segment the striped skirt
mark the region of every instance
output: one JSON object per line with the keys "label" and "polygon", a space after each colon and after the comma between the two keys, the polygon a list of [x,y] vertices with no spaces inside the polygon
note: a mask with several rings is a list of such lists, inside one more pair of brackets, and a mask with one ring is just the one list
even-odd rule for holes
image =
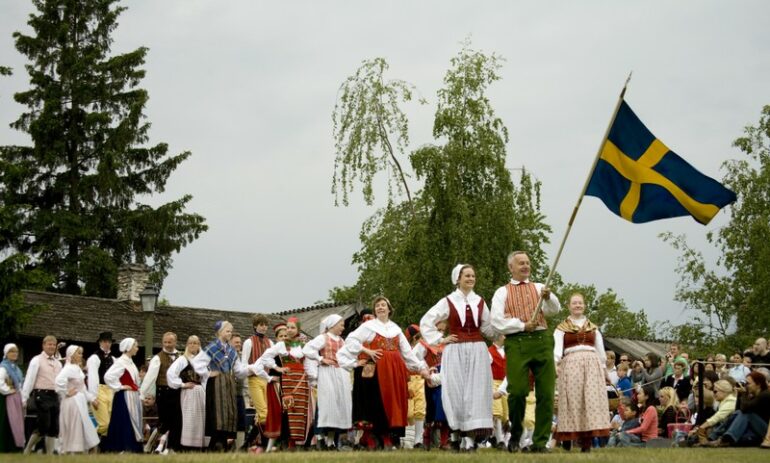
{"label": "striped skirt", "polygon": [[297,368],[292,368],[293,364],[288,364],[290,370],[282,374],[282,399],[283,407],[288,417],[289,431],[290,440],[295,442],[298,446],[305,443],[311,422],[309,418],[314,414],[307,377],[301,365]]}
{"label": "striped skirt", "polygon": [[236,394],[235,380],[232,374],[223,373],[208,380],[206,388],[206,398],[205,427],[206,435],[213,436],[218,432],[232,433],[236,433],[237,419]]}
{"label": "striped skirt", "polygon": [[208,439],[205,435],[206,397],[205,389],[200,385],[196,385],[191,389],[182,389],[180,396],[180,401],[182,412],[182,426],[180,444],[186,447],[202,448],[208,446]]}

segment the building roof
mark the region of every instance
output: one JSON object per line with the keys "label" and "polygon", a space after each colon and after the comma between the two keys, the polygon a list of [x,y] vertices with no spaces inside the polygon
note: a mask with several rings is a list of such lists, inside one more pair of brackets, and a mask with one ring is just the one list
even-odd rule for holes
{"label": "building roof", "polygon": [[[42,309],[34,314],[18,333],[23,336],[42,338],[46,335],[53,334],[62,339],[87,343],[95,343],[100,332],[111,331],[116,340],[131,337],[138,339],[141,345],[144,341],[145,321],[140,304],[112,299],[98,298],[37,291],[23,291],[25,302],[30,305],[41,305]],[[157,306],[154,317],[153,342],[154,347],[160,347],[163,332],[174,331],[182,343],[192,334],[198,335],[204,343],[214,337],[214,324],[219,320],[228,320],[233,324],[234,330],[244,336],[252,335],[252,317],[255,313],[174,306]],[[271,326],[284,320],[280,315],[267,314]]]}
{"label": "building roof", "polygon": [[274,315],[286,318],[295,317],[299,319],[301,330],[309,336],[314,337],[319,334],[320,323],[323,319],[332,314],[337,314],[341,316],[346,320],[358,314],[363,309],[363,305],[359,303],[346,303],[342,304],[326,303],[307,307],[280,312]]}
{"label": "building roof", "polygon": [[609,337],[605,337],[604,340],[605,347],[609,350],[613,350],[618,355],[624,352],[629,354],[635,359],[642,359],[647,353],[652,352],[662,357],[665,356],[670,344],[670,341],[658,340],[648,340],[628,338]]}

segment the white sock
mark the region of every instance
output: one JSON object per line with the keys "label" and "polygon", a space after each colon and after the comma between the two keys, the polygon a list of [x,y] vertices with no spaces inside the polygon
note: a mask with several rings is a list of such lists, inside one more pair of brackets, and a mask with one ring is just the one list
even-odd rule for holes
{"label": "white sock", "polygon": [[474,441],[472,437],[467,436],[463,438],[463,440],[465,445],[464,446],[465,449],[472,449],[474,446]]}
{"label": "white sock", "polygon": [[451,442],[455,442],[457,441],[459,437],[459,433],[456,431],[454,431],[450,433],[450,440]]}
{"label": "white sock", "polygon": [[266,453],[272,451],[275,442],[275,438],[269,438],[266,450]]}
{"label": "white sock", "polygon": [[334,436],[334,432],[330,432],[329,434],[328,432],[325,438],[325,442],[328,448],[334,446],[335,442]]}
{"label": "white sock", "polygon": [[494,424],[494,428],[495,438],[498,444],[499,443],[504,442],[504,438],[502,428],[502,424],[500,420],[498,419],[494,419],[493,424]]}
{"label": "white sock", "polygon": [[53,453],[56,448],[56,443],[57,439],[54,437],[50,437],[46,436],[45,439],[46,454],[50,454],[49,455],[53,454]]}
{"label": "white sock", "polygon": [[415,420],[414,425],[414,430],[415,434],[414,441],[415,445],[419,443],[419,444],[423,444],[424,422],[424,420]]}

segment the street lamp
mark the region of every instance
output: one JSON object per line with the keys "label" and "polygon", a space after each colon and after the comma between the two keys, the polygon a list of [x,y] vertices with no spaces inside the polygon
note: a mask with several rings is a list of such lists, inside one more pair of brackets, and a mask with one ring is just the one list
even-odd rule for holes
{"label": "street lamp", "polygon": [[153,331],[154,313],[157,303],[159,293],[153,285],[147,285],[143,291],[139,294],[142,306],[142,309],[145,314],[145,358],[148,359],[152,357],[153,349]]}

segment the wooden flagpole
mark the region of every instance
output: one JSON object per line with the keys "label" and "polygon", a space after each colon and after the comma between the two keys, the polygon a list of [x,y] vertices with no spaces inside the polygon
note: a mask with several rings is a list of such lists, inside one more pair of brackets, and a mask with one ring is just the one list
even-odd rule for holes
{"label": "wooden flagpole", "polygon": [[[630,72],[626,80],[615,107],[610,120],[590,169],[584,185],[569,220],[568,225],[554,261],[550,268],[548,276],[545,283],[545,288],[549,287],[568,237],[580,206],[584,197],[590,181],[607,140],[611,128],[614,123],[625,94],[628,85],[632,76],[632,72]],[[536,319],[542,308],[543,300],[541,294],[535,311],[532,320]]]}

